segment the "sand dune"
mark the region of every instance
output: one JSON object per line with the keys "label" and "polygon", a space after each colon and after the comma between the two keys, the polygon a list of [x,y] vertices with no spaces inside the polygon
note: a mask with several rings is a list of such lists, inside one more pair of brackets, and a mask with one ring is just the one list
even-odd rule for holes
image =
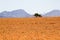
{"label": "sand dune", "polygon": [[60,40],[60,17],[52,17],[50,18],[0,18],[0,40]]}

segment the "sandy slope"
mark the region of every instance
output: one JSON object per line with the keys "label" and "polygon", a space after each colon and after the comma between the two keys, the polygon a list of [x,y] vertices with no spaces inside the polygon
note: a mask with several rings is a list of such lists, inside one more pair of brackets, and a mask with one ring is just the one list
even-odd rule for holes
{"label": "sandy slope", "polygon": [[53,18],[0,18],[0,40],[60,40],[60,17],[55,17]]}

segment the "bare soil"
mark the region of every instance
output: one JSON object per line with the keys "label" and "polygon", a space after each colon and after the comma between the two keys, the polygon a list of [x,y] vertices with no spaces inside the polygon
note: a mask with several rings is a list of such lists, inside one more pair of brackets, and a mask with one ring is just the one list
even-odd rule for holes
{"label": "bare soil", "polygon": [[47,18],[49,17],[45,18],[41,17],[42,18],[0,18],[0,40],[60,40],[60,17],[55,17]]}

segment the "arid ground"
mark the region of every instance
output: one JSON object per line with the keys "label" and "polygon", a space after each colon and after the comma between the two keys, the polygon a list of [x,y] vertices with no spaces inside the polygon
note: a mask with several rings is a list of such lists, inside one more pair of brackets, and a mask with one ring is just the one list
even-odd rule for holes
{"label": "arid ground", "polygon": [[41,17],[42,18],[0,18],[0,40],[60,40],[60,17],[54,17],[48,18],[50,17],[45,18]]}

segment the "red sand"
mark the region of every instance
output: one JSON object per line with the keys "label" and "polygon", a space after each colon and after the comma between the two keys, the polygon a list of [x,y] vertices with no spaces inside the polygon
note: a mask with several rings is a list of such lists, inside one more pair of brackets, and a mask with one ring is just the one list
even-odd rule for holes
{"label": "red sand", "polygon": [[60,17],[52,17],[54,18],[50,17],[52,18],[0,18],[0,40],[60,40]]}

